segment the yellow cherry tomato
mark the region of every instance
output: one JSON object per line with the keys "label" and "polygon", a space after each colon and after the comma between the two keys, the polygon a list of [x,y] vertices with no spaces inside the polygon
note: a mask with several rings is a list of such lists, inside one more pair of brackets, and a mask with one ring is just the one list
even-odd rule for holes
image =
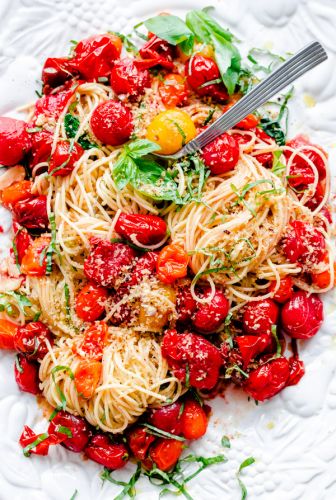
{"label": "yellow cherry tomato", "polygon": [[183,111],[175,108],[159,113],[150,123],[147,130],[147,139],[156,143],[161,147],[158,153],[165,154],[173,154],[183,147],[186,143],[193,139],[197,134],[195,126],[189,115]]}
{"label": "yellow cherry tomato", "polygon": [[194,52],[199,55],[213,59],[214,59],[214,50],[212,46],[208,44],[197,44],[195,49]]}

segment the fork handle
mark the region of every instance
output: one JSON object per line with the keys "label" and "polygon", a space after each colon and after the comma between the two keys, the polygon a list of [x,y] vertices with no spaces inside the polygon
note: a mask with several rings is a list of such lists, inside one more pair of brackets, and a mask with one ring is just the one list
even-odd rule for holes
{"label": "fork handle", "polygon": [[327,59],[327,54],[322,46],[319,42],[315,41],[305,47],[285,62],[251,91],[242,98],[203,132],[194,139],[185,145],[183,149],[183,154],[190,154],[200,149],[223,133],[231,128],[244,118],[273,97],[279,92],[299,77],[322,62]]}

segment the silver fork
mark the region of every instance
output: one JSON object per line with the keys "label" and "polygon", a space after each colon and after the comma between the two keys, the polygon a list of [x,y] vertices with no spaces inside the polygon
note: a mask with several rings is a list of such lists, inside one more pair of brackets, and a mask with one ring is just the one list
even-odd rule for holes
{"label": "silver fork", "polygon": [[155,155],[162,158],[175,160],[199,150],[235,125],[249,114],[268,101],[284,88],[301,76],[327,59],[327,53],[319,42],[314,41],[302,49],[280,66],[243,97],[204,131],[188,143],[176,153],[172,155]]}

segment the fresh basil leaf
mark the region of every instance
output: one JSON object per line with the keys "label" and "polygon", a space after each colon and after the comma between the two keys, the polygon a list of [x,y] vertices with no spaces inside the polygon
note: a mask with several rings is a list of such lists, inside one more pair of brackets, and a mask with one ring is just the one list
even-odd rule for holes
{"label": "fresh basil leaf", "polygon": [[120,190],[125,189],[126,185],[135,180],[136,174],[136,165],[133,159],[124,152],[122,152],[113,168],[113,178],[115,182],[117,189]]}
{"label": "fresh basil leaf", "polygon": [[134,160],[137,166],[137,174],[135,180],[130,182],[134,188],[143,194],[150,197],[155,200],[161,201],[162,200],[171,201],[179,203],[181,199],[177,190],[177,185],[168,172],[152,160],[147,160],[142,158]]}
{"label": "fresh basil leaf", "polygon": [[71,500],[75,500],[76,497],[78,493],[78,492],[77,488],[72,495],[70,499]]}
{"label": "fresh basil leaf", "polygon": [[144,139],[138,139],[131,142],[127,145],[125,147],[125,151],[133,158],[139,158],[146,155],[151,153],[160,149],[159,145],[151,141]]}
{"label": "fresh basil leaf", "polygon": [[221,74],[223,82],[226,87],[229,94],[232,95],[239,80],[241,67],[241,57],[239,52],[234,45],[218,35],[212,34],[211,38],[215,51],[215,58]]}
{"label": "fresh basil leaf", "polygon": [[[80,126],[80,122],[77,117],[74,116],[67,112],[64,119],[64,123],[66,134],[68,138],[74,138]],[[79,137],[77,142],[86,150],[93,148],[98,146],[96,144],[91,142],[88,137],[86,132]]]}
{"label": "fresh basil leaf", "polygon": [[226,448],[231,448],[231,444],[229,439],[228,436],[224,435],[221,440],[221,445]]}
{"label": "fresh basil leaf", "polygon": [[264,132],[275,140],[277,144],[281,146],[285,145],[286,141],[286,139],[285,134],[278,120],[272,120],[271,118],[265,117],[266,118],[261,118],[260,122],[260,126]]}
{"label": "fresh basil leaf", "polygon": [[179,17],[171,15],[161,15],[153,17],[143,22],[148,30],[169,43],[173,45],[177,45],[186,41],[190,44],[194,37],[192,32],[187,26]]}
{"label": "fresh basil leaf", "polygon": [[186,24],[195,35],[199,42],[207,43],[211,43],[211,37],[210,33],[216,34],[223,38],[229,42],[233,42],[233,37],[232,33],[228,30],[226,30],[222,27],[207,13],[207,8],[200,10],[194,10],[188,13],[186,17]]}

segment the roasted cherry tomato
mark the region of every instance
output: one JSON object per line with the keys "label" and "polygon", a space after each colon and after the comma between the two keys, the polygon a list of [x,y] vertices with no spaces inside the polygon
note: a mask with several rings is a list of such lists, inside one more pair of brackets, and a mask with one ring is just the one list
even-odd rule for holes
{"label": "roasted cherry tomato", "polygon": [[90,252],[84,263],[84,272],[87,278],[95,283],[104,287],[113,287],[127,269],[131,269],[132,264],[136,256],[136,252],[129,246],[121,243],[111,243],[106,240],[99,240],[93,247]]}
{"label": "roasted cherry tomato", "polygon": [[[229,302],[222,290],[217,289],[210,303],[198,303],[196,311],[193,316],[192,323],[195,329],[199,332],[205,334],[214,333],[220,325],[224,322],[229,310]],[[202,293],[202,298],[206,298],[213,294],[209,287]]]}
{"label": "roasted cherry tomato", "polygon": [[[315,273],[311,275],[312,283],[315,286],[321,289],[327,288],[331,283],[331,274],[329,268],[321,273]],[[336,281],[336,262],[334,262],[334,284]]]}
{"label": "roasted cherry tomato", "polygon": [[167,108],[173,108],[177,106],[181,105],[186,101],[187,95],[187,89],[185,83],[185,78],[178,74],[169,73],[160,81],[159,88],[159,92],[162,100],[164,104]]}
{"label": "roasted cherry tomato", "polygon": [[0,117],[0,165],[11,166],[15,165],[23,160],[26,154],[30,151],[31,145],[31,140],[30,136],[26,130],[28,126],[26,122],[7,117]]}
{"label": "roasted cherry tomato", "polygon": [[53,176],[66,176],[70,174],[73,170],[76,164],[84,153],[84,149],[77,143],[74,143],[70,152],[70,142],[66,140],[62,140],[57,143],[55,150],[52,155],[50,160],[49,167],[49,173]]}
{"label": "roasted cherry tomato", "polygon": [[237,344],[242,358],[243,364],[243,369],[246,369],[250,362],[258,355],[264,352],[267,347],[271,344],[272,338],[270,334],[264,333],[258,336],[252,335],[246,335],[236,336],[235,340]]}
{"label": "roasted cherry tomato", "polygon": [[[248,130],[253,129],[258,125],[260,120],[257,116],[253,114],[249,114],[242,120],[235,125],[234,128],[239,128],[244,130]],[[239,99],[239,96],[235,96],[233,102],[225,106],[223,110],[224,113],[230,109]]]}
{"label": "roasted cherry tomato", "polygon": [[244,384],[244,389],[251,397],[257,401],[263,401],[272,397],[282,390],[286,385],[290,375],[289,363],[287,359],[283,357],[279,357],[263,364],[258,368],[250,372],[249,375]]}
{"label": "roasted cherry tomato", "polygon": [[[265,168],[272,168],[273,164],[273,153],[271,152],[268,152],[264,153],[260,153],[254,156]],[[274,144],[274,140],[259,127],[257,127],[255,131],[257,138],[266,143],[267,144],[272,145]]]}
{"label": "roasted cherry tomato", "polygon": [[170,439],[161,438],[150,448],[150,456],[153,461],[160,470],[164,471],[168,471],[174,467],[178,460],[183,450],[183,444],[181,441]]}
{"label": "roasted cherry tomato", "polygon": [[245,332],[251,335],[259,335],[265,333],[270,333],[272,325],[276,324],[278,317],[279,313],[279,309],[275,302],[270,299],[264,299],[249,303],[245,310],[243,317],[243,328]]}
{"label": "roasted cherry tomato", "polygon": [[[31,444],[35,442],[38,438],[43,437],[43,434],[35,434],[29,426],[25,425],[22,433],[19,440],[19,443],[23,449],[24,448]],[[48,454],[50,443],[47,437],[44,439],[33,448],[29,450],[28,455],[33,454],[45,456]]]}
{"label": "roasted cherry tomato", "polygon": [[134,128],[133,123],[133,118],[131,110],[119,101],[109,100],[98,105],[93,112],[90,122],[91,128],[93,133],[98,140],[107,145],[118,146],[129,140]]}
{"label": "roasted cherry tomato", "polygon": [[74,49],[74,56],[71,61],[71,67],[75,70],[79,72],[80,76],[86,80],[96,80],[101,77],[108,77],[114,65],[114,61],[120,57],[122,46],[122,42],[119,37],[111,33],[111,34],[94,35],[79,42]]}
{"label": "roasted cherry tomato", "polygon": [[23,226],[29,229],[46,229],[49,224],[47,209],[47,197],[43,194],[32,199],[27,199],[17,202],[13,208],[13,212],[15,216],[16,221]]}
{"label": "roasted cherry tomato", "polygon": [[313,196],[306,201],[305,204],[311,211],[316,210],[319,205],[323,202],[325,194],[326,188],[326,182],[324,181],[319,181],[317,185],[314,192]]}
{"label": "roasted cherry tomato", "polygon": [[40,392],[39,385],[39,367],[38,363],[27,359],[26,357],[21,354],[18,354],[14,366],[14,373],[16,382],[20,390],[26,392],[36,395]]}
{"label": "roasted cherry tomato", "polygon": [[76,351],[80,356],[98,361],[102,360],[104,347],[106,346],[108,332],[108,328],[106,323],[102,321],[97,321],[85,330],[83,341],[77,347]]}
{"label": "roasted cherry tomato", "polygon": [[107,435],[103,434],[97,434],[90,440],[85,450],[87,457],[96,462],[110,469],[119,469],[125,466],[128,460],[129,456],[128,452],[124,444],[118,443],[112,443]]}
{"label": "roasted cherry tomato", "polygon": [[274,291],[276,287],[276,281],[271,281],[268,290],[270,292],[274,292],[273,297],[274,300],[279,303],[284,303],[291,298],[291,297],[293,293],[293,281],[291,277],[290,276],[286,276],[280,279],[280,285],[277,291],[275,293]]}
{"label": "roasted cherry tomato", "polygon": [[213,175],[220,175],[234,169],[238,162],[240,153],[239,145],[235,139],[231,135],[224,133],[203,148],[202,157],[205,164],[210,170]]}
{"label": "roasted cherry tomato", "polygon": [[4,319],[0,319],[0,349],[11,350],[15,348],[14,345],[14,337],[17,331],[18,327],[18,325],[8,320]]}
{"label": "roasted cherry tomato", "polygon": [[190,290],[190,286],[184,286],[179,288],[176,298],[176,309],[178,316],[178,320],[183,323],[190,321],[193,315],[197,308],[197,302],[193,297]]}
{"label": "roasted cherry tomato", "polygon": [[135,63],[139,68],[144,69],[148,69],[159,65],[168,70],[172,70],[174,67],[173,60],[174,54],[174,50],[173,46],[166,41],[154,35],[153,34],[140,50],[139,54],[142,60],[136,60]]}
{"label": "roasted cherry tomato", "polygon": [[104,288],[93,283],[90,283],[82,288],[80,292],[76,298],[76,304],[75,308],[77,316],[84,321],[94,321],[98,319],[103,313],[105,309],[106,300],[108,296],[108,291]]}
{"label": "roasted cherry tomato", "polygon": [[1,194],[1,201],[4,207],[13,207],[17,202],[34,198],[35,195],[32,194],[32,185],[33,185],[32,181],[24,180],[22,181],[16,182],[12,184],[8,187],[3,190]]}
{"label": "roasted cherry tomato", "polygon": [[189,259],[188,255],[180,245],[176,244],[171,244],[164,247],[160,252],[158,257],[157,266],[157,273],[158,277],[163,283],[170,284],[177,280],[179,278],[184,278],[187,274],[187,270]]}
{"label": "roasted cherry tomato", "polygon": [[[68,102],[74,95],[77,85],[73,85],[70,89],[63,90],[56,93],[45,95],[41,98],[36,101],[35,106],[35,110],[33,120],[34,125],[41,114],[44,120],[46,116],[57,120]],[[32,133],[31,136],[38,134],[44,134],[44,130],[40,132]]]}
{"label": "roasted cherry tomato", "polygon": [[[48,428],[48,434],[56,441],[61,442],[64,447],[74,452],[80,452],[84,450],[91,436],[91,431],[89,426],[85,419],[81,417],[73,415],[65,411],[61,410],[54,417],[51,421]],[[61,432],[62,431],[61,427],[67,428],[71,433],[71,437]]]}
{"label": "roasted cherry tomato", "polygon": [[303,361],[301,360],[296,356],[293,356],[288,359],[289,365],[290,374],[289,378],[287,382],[287,386],[290,386],[298,384],[298,383],[301,379],[305,373],[305,369]]}
{"label": "roasted cherry tomato", "polygon": [[282,325],[284,330],[290,337],[298,339],[308,339],[315,335],[319,329],[323,321],[323,304],[320,298],[315,294],[310,295],[304,291],[296,291],[289,301],[283,307],[281,314]]}
{"label": "roasted cherry tomato", "polygon": [[41,253],[49,246],[50,242],[50,237],[43,236],[34,240],[23,255],[21,263],[21,273],[31,276],[44,276],[46,273],[46,255],[41,260]]}
{"label": "roasted cherry tomato", "polygon": [[53,337],[51,332],[46,325],[39,321],[31,322],[19,327],[14,337],[14,341],[15,349],[25,354],[29,359],[42,359],[47,354],[48,350],[46,339],[53,346]]}
{"label": "roasted cherry tomato", "polygon": [[130,98],[134,98],[144,94],[146,88],[150,87],[150,75],[147,69],[142,70],[138,68],[132,59],[127,58],[116,62],[111,72],[110,83],[113,90],[116,94],[127,94]]}
{"label": "roasted cherry tomato", "polygon": [[131,448],[132,453],[137,460],[144,460],[147,458],[148,450],[151,444],[155,441],[155,437],[153,435],[149,434],[146,428],[138,426],[132,429],[128,434],[128,443],[130,450]]}
{"label": "roasted cherry tomato", "polygon": [[124,284],[128,286],[133,286],[139,283],[146,278],[152,277],[154,273],[155,275],[158,256],[158,252],[147,252],[138,258],[136,262],[132,273],[129,280]]}
{"label": "roasted cherry tomato", "polygon": [[210,96],[220,102],[226,101],[229,97],[226,89],[222,82],[222,81],[219,69],[217,65],[213,59],[196,54],[195,56],[192,56],[190,60],[185,63],[185,72],[187,79],[187,81],[191,88],[198,94],[202,96]]}
{"label": "roasted cherry tomato", "polygon": [[30,156],[29,166],[32,168],[39,163],[48,161],[51,155],[51,152],[53,140],[53,134],[49,132],[42,130],[43,131],[35,132],[30,134],[32,139],[32,146]]}
{"label": "roasted cherry tomato", "polygon": [[138,242],[143,245],[152,245],[160,242],[166,236],[167,226],[165,221],[160,217],[153,215],[131,214],[121,213],[119,216],[115,225],[115,231],[120,235],[135,244]]}
{"label": "roasted cherry tomato", "polygon": [[[310,159],[317,169],[320,181],[324,179],[326,175],[326,163],[323,157],[327,158],[326,152],[319,146],[310,143],[307,137],[303,135],[299,135],[288,142],[287,146],[296,150],[299,150],[299,152],[304,154],[308,159]],[[298,154],[296,154],[293,159],[292,165],[293,171],[305,171],[307,176],[309,169],[313,176],[312,171],[310,166],[306,160]],[[292,157],[292,152],[290,151],[284,151],[287,158]],[[310,148],[314,148],[321,152],[321,155],[315,150]],[[307,184],[310,182],[303,182],[303,184]]]}
{"label": "roasted cherry tomato", "polygon": [[193,387],[200,389],[212,389],[217,383],[219,376],[219,370],[222,364],[222,357],[220,351],[212,344],[201,336],[189,333],[185,334],[177,334],[176,330],[168,330],[164,336],[162,344],[162,354],[167,359],[169,367],[173,370],[174,375],[185,383],[187,375],[187,365],[189,374],[189,384]]}
{"label": "roasted cherry tomato", "polygon": [[187,399],[185,403],[182,415],[182,432],[185,438],[192,440],[198,439],[203,436],[206,432],[208,423],[206,414],[202,407],[199,403],[191,399]]}
{"label": "roasted cherry tomato", "polygon": [[95,392],[100,380],[102,371],[102,363],[91,359],[84,359],[79,362],[74,375],[74,380],[76,389],[79,395],[85,399],[91,399]]}
{"label": "roasted cherry tomato", "polygon": [[149,418],[149,423],[158,428],[162,430],[173,434],[180,435],[182,430],[182,424],[181,417],[183,408],[181,402],[176,402],[169,405],[163,406],[157,409],[152,409]]}
{"label": "roasted cherry tomato", "polygon": [[153,118],[147,129],[147,139],[156,143],[160,146],[158,153],[165,155],[174,154],[197,135],[195,126],[191,118],[186,112],[176,108],[174,108],[160,113]]}
{"label": "roasted cherry tomato", "polygon": [[293,263],[297,262],[303,265],[305,269],[309,270],[323,260],[326,254],[326,243],[324,238],[320,231],[313,226],[305,222],[298,220],[294,220],[289,225],[282,243],[282,248],[285,255],[288,260]]}
{"label": "roasted cherry tomato", "polygon": [[46,60],[43,67],[42,72],[43,93],[48,94],[54,89],[64,84],[68,80],[76,75],[76,71],[72,67],[70,58],[61,58],[51,57]]}

